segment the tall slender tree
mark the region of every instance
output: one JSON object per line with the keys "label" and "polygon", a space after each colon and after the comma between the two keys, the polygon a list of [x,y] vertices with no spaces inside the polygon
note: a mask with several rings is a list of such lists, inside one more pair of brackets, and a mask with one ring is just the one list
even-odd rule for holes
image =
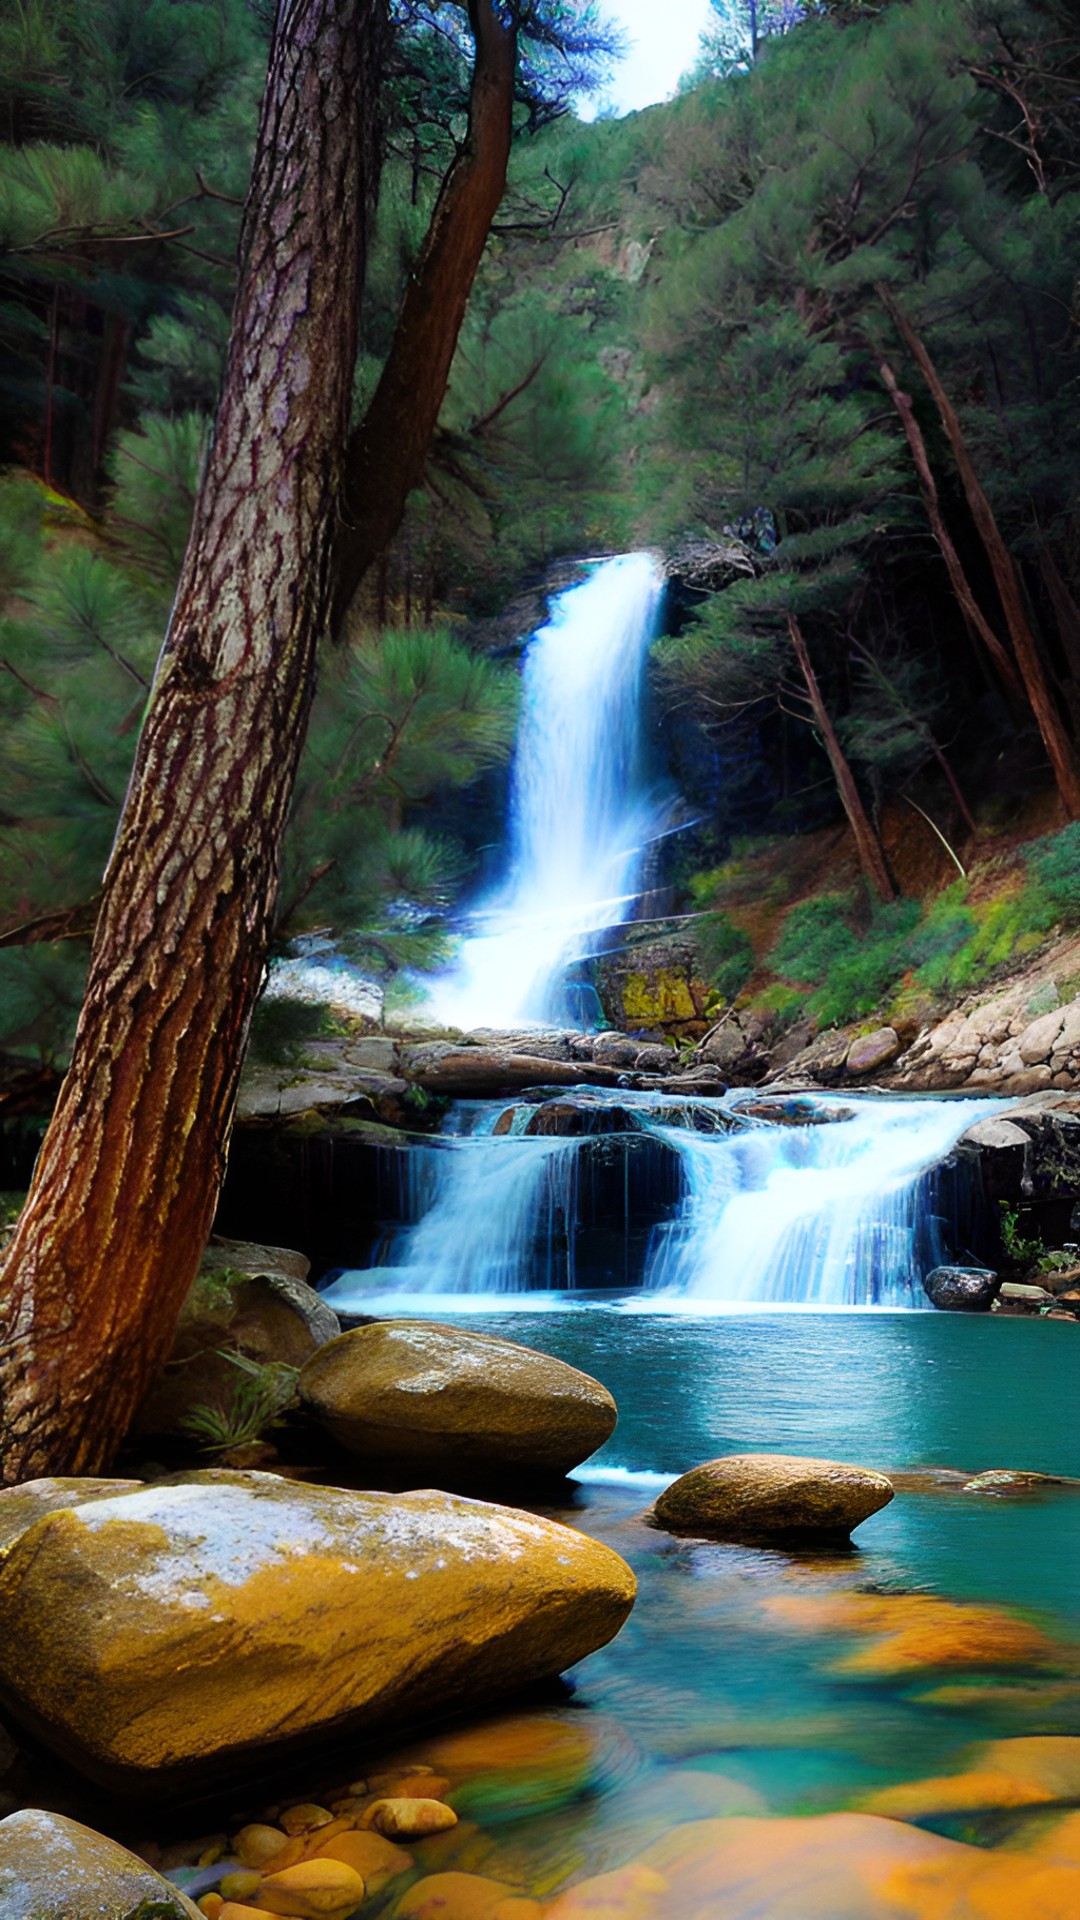
{"label": "tall slender tree", "polygon": [[383,17],[377,0],[280,0],[242,238],[240,277],[222,397],[178,592],[109,869],[74,1055],[5,1267],[2,1464],[8,1482],[43,1471],[92,1469],[109,1455],[166,1350],[209,1229],[223,1166],[244,1039],[262,970],[278,878],[279,846],[314,684],[316,647],[327,617],[336,501],[344,462],[366,219],[375,173],[376,88]]}
{"label": "tall slender tree", "polygon": [[221,1181],[247,1030],[267,951],[278,889],[281,842],[314,689],[318,639],[343,618],[356,585],[400,521],[409,489],[420,479],[476,267],[505,179],[517,87],[518,12],[532,48],[597,50],[592,13],[552,4],[500,10],[489,0],[468,0],[474,63],[468,134],[449,172],[400,314],[371,429],[348,436],[359,304],[380,153],[379,90],[389,19],[387,0],[278,0],[268,77],[241,236],[239,283],[217,416],[181,578],[105,883],[73,1058],[3,1270],[0,1471],[8,1482],[42,1471],[89,1470],[107,1460],[166,1350],[209,1229]]}

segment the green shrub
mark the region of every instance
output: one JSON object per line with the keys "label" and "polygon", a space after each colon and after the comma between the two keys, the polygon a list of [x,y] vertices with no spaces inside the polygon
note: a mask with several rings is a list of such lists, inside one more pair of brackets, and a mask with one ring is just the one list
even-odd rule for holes
{"label": "green shrub", "polygon": [[268,1065],[290,1066],[299,1063],[305,1045],[317,1039],[330,1037],[339,1030],[331,1008],[327,1003],[301,1001],[288,998],[263,996],[257,1003],[252,1017],[250,1037],[250,1055],[256,1061]]}
{"label": "green shrub", "polygon": [[909,968],[908,945],[920,917],[919,902],[903,899],[873,909],[863,928],[854,923],[856,904],[851,895],[830,894],[803,903],[789,914],[770,956],[770,965],[791,983],[809,985],[815,989],[806,1000],[807,1011],[824,1025],[841,1024],[873,1012]]}
{"label": "green shrub", "polygon": [[1045,899],[1047,907],[1054,917],[1073,925],[1080,921],[1080,822],[1073,822],[1060,831],[1035,842],[1025,850],[1025,861]]}
{"label": "green shrub", "polygon": [[713,990],[726,1001],[732,1001],[745,984],[754,967],[753,947],[748,935],[734,924],[726,913],[716,912],[701,916],[695,923],[695,941],[705,975]]}
{"label": "green shrub", "polygon": [[916,983],[933,992],[952,984],[952,973],[959,955],[978,932],[978,918],[966,901],[967,888],[965,881],[958,881],[930,903],[910,940],[907,954],[909,965],[916,970]]}
{"label": "green shrub", "polygon": [[846,893],[821,895],[795,906],[786,917],[779,936],[768,957],[769,965],[787,981],[819,984],[824,981],[833,966],[850,956],[856,939],[848,920],[856,905],[855,895]]}

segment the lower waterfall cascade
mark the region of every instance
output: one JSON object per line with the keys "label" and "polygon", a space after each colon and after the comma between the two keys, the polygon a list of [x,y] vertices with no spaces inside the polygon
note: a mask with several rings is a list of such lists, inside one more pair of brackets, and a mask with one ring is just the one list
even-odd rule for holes
{"label": "lower waterfall cascade", "polygon": [[940,1200],[940,1167],[968,1126],[999,1108],[984,1100],[805,1095],[770,1102],[745,1093],[684,1101],[660,1095],[590,1089],[558,1097],[560,1134],[544,1135],[544,1105],[462,1101],[450,1110],[441,1140],[409,1149],[409,1177],[399,1220],[386,1222],[368,1267],[343,1271],[327,1286],[327,1299],[340,1311],[430,1311],[442,1300],[456,1312],[543,1298],[552,1304],[595,1291],[653,1311],[727,1312],[757,1307],[926,1307],[921,1280],[930,1267],[965,1254],[954,1200]]}

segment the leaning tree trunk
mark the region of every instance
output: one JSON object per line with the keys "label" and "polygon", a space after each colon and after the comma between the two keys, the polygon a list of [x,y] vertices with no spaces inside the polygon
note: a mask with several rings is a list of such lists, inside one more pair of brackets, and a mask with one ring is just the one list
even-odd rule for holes
{"label": "leaning tree trunk", "polygon": [[931,528],[945,563],[953,593],[972,639],[984,646],[1001,682],[1014,700],[1023,700],[1024,692],[1012,661],[978,606],[941,511],[940,500],[921,430],[915,418],[910,396],[902,391],[890,362],[882,356],[879,363],[879,371],[899,417],[912,457]]}
{"label": "leaning tree trunk", "polygon": [[1056,706],[1025,611],[1017,574],[988,499],[976,472],[959,419],[924,343],[888,287],[878,282],[877,293],[906,344],[933,397],[956,462],[970,510],[991,567],[1020,674],[1048,756],[1062,804],[1071,819],[1080,818],[1080,776],[1073,747]]}
{"label": "leaning tree trunk", "polygon": [[240,276],[222,398],[173,612],[108,873],[73,1058],[4,1270],[0,1467],[7,1482],[43,1472],[92,1471],[107,1460],[168,1346],[211,1223],[223,1166],[246,1030],[262,970],[278,880],[278,851],[313,690],[316,643],[326,619],[336,503],[347,431],[374,101],[373,68],[382,18],[380,0],[280,0],[242,239]]}
{"label": "leaning tree trunk", "polygon": [[492,0],[469,0],[468,11],[475,44],[466,137],[442,184],[421,253],[411,273],[388,358],[365,416],[349,439],[334,592],[334,624],[340,623],[365,573],[385,551],[401,523],[409,493],[421,483],[468,300],[493,218],[504,193],[511,144],[517,33],[511,20],[499,18]]}
{"label": "leaning tree trunk", "polygon": [[824,701],[799,621],[790,612],[787,617],[788,630],[807,692],[807,696],[816,727],[829,760],[843,807],[853,832],[859,864],[868,883],[881,901],[888,902],[895,898],[895,889],[889,874],[880,842],[865,808]]}

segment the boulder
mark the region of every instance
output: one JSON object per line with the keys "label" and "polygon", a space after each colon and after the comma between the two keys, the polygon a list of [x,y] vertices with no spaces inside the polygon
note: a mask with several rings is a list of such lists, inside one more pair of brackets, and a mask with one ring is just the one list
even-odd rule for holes
{"label": "boulder", "polygon": [[658,1043],[643,1046],[637,1051],[633,1063],[636,1072],[646,1074],[663,1076],[675,1070],[678,1064],[678,1055],[672,1048]]}
{"label": "boulder", "polygon": [[620,1084],[620,1069],[598,1063],[561,1060],[487,1047],[455,1047],[436,1042],[405,1049],[402,1054],[402,1071],[408,1080],[427,1091],[452,1096],[496,1096],[529,1087],[553,1085]]}
{"label": "boulder", "polygon": [[935,1268],[923,1277],[924,1290],[935,1308],[946,1311],[988,1312],[1001,1287],[1001,1278],[990,1269],[943,1265]]}
{"label": "boulder", "polygon": [[143,1484],[140,1480],[55,1477],[38,1479],[0,1490],[0,1556],[36,1521],[48,1513],[81,1505],[90,1500],[112,1497],[119,1493],[138,1489]]}
{"label": "boulder", "polygon": [[1007,1281],[1000,1287],[997,1304],[1001,1307],[1019,1311],[1040,1312],[1044,1307],[1051,1308],[1055,1305],[1055,1296],[1048,1289],[1035,1284]]}
{"label": "boulder", "polygon": [[294,1249],[268,1245],[230,1238],[215,1234],[211,1238],[203,1254],[200,1266],[200,1274],[228,1271],[258,1276],[283,1275],[301,1282],[308,1282],[311,1263],[306,1255]]}
{"label": "boulder", "polygon": [[104,1786],[158,1792],[236,1778],[238,1758],[346,1732],[367,1738],[558,1674],[615,1635],[633,1604],[635,1580],[620,1556],[580,1534],[534,1515],[432,1491],[395,1495],[349,1492],[288,1482],[272,1474],[207,1472],[49,1514],[31,1526],[0,1563],[0,1697],[11,1714]]}
{"label": "boulder", "polygon": [[1026,1066],[1034,1066],[1048,1059],[1063,1028],[1066,1013],[1062,1007],[1040,1015],[1024,1029],[1019,1038],[1019,1050],[1021,1058]]}
{"label": "boulder", "polygon": [[685,1072],[669,1074],[665,1079],[665,1092],[720,1096],[727,1092],[727,1083],[716,1066],[704,1064],[692,1068]]}
{"label": "boulder", "polygon": [[237,1097],[236,1120],[241,1121],[284,1118],[304,1112],[311,1108],[340,1107],[354,1097],[357,1090],[356,1076],[344,1070],[338,1073],[303,1071],[258,1066],[250,1068],[245,1074]]}
{"label": "boulder", "polygon": [[429,1322],[384,1321],[349,1331],[320,1350],[303,1368],[298,1386],[303,1406],[345,1447],[368,1458],[473,1472],[516,1468],[562,1475],[593,1453],[612,1433],[618,1416],[613,1398],[599,1382],[559,1360],[503,1339]]}
{"label": "boulder", "polygon": [[0,1821],[0,1912],[5,1920],[140,1920],[144,1911],[155,1920],[202,1920],[199,1910],[181,1891],[121,1845],[68,1817],[35,1809],[23,1809]]}
{"label": "boulder", "polygon": [[848,1050],[845,1063],[845,1072],[854,1077],[861,1077],[880,1070],[894,1061],[902,1050],[902,1043],[894,1028],[887,1026],[855,1039]]}
{"label": "boulder", "polygon": [[690,1470],[661,1494],[654,1507],[655,1522],[670,1532],[721,1538],[748,1538],[785,1535],[818,1535],[842,1537],[893,1499],[893,1487],[885,1475],[853,1465],[808,1457],[764,1454],[738,1454],[722,1457]]}
{"label": "boulder", "polygon": [[[137,1434],[170,1434],[178,1431],[184,1418],[197,1403],[228,1409],[244,1376],[225,1353],[236,1352],[261,1365],[276,1362],[298,1368],[323,1344],[341,1332],[337,1316],[316,1291],[292,1273],[268,1268],[270,1263],[255,1261],[255,1270],[246,1271],[216,1257],[222,1249],[214,1248],[211,1266],[204,1266],[184,1303],[169,1359],[152,1384],[137,1413],[132,1430]],[[252,1249],[251,1254],[273,1254],[273,1249]]]}
{"label": "boulder", "polygon": [[620,1104],[613,1105],[585,1098],[580,1100],[544,1101],[538,1105],[524,1128],[527,1137],[590,1137],[643,1131],[640,1116]]}
{"label": "boulder", "polygon": [[639,1043],[625,1034],[613,1031],[599,1033],[594,1042],[593,1049],[594,1062],[622,1069],[633,1069],[639,1050]]}

